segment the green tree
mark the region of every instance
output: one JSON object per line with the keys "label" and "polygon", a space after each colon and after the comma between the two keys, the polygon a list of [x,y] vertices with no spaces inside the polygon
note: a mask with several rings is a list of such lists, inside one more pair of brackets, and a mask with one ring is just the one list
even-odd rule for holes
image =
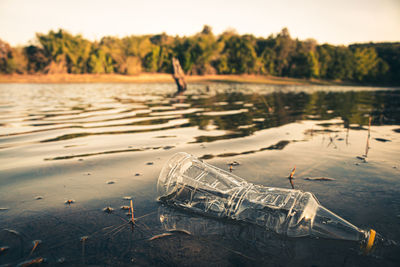
{"label": "green tree", "polygon": [[228,68],[229,68],[229,73],[234,74],[254,73],[256,65],[257,57],[254,47],[255,40],[253,36],[247,35],[241,37],[237,35],[233,35],[225,42],[225,46],[222,54],[226,55]]}
{"label": "green tree", "polygon": [[374,48],[356,48],[354,52],[355,65],[354,72],[354,80],[360,82],[371,79],[374,74],[377,70],[379,61],[375,50]]}
{"label": "green tree", "polygon": [[15,65],[12,53],[12,49],[10,45],[0,39],[0,73],[7,73],[7,74],[11,73],[15,71]]}
{"label": "green tree", "polygon": [[30,45],[32,46],[25,47],[25,53],[28,59],[27,70],[30,74],[31,73],[43,72],[50,62],[50,60],[46,55],[45,51],[41,48],[36,46]]}
{"label": "green tree", "polygon": [[83,38],[79,35],[74,36],[69,33],[61,29],[57,32],[51,31],[47,34],[36,34],[39,42],[43,48],[46,56],[50,61],[56,63],[50,66],[65,65],[66,69],[69,73],[87,73],[86,65],[87,67],[87,61],[89,58],[91,50],[91,43],[87,40]]}
{"label": "green tree", "polygon": [[287,28],[284,28],[277,36],[275,40],[275,45],[274,49],[276,54],[275,61],[275,73],[279,76],[288,76],[290,71],[290,63],[292,55],[295,49],[295,44],[294,40],[291,39],[289,32]]}

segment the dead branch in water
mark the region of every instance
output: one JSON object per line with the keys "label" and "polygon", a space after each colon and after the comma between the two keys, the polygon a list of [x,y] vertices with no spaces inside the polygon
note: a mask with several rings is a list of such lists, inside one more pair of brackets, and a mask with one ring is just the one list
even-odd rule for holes
{"label": "dead branch in water", "polygon": [[177,58],[173,57],[172,59],[173,69],[173,77],[177,85],[178,89],[178,93],[186,91],[187,87],[187,85],[184,77],[184,73]]}

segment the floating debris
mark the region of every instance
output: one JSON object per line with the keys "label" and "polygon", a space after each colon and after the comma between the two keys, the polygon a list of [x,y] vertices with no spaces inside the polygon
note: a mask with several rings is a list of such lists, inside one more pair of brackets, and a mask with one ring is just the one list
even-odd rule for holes
{"label": "floating debris", "polygon": [[8,246],[3,246],[1,247],[0,248],[0,253],[2,253],[6,252],[9,248]]}
{"label": "floating debris", "polygon": [[356,156],[356,158],[360,160],[364,163],[366,163],[367,162],[366,157],[362,156]]}
{"label": "floating debris", "polygon": [[141,176],[143,174],[139,173],[135,173],[135,176]]}
{"label": "floating debris", "polygon": [[111,180],[106,182],[108,183],[106,184],[115,184],[115,181]]}
{"label": "floating debris", "polygon": [[188,231],[183,229],[172,229],[174,230],[169,230],[170,233],[181,233],[187,235],[191,235],[193,234]]}
{"label": "floating debris", "polygon": [[130,210],[130,206],[121,206],[120,209],[125,210]]}
{"label": "floating debris", "polygon": [[18,231],[11,229],[4,229],[2,230],[18,236],[22,236],[21,235]]}
{"label": "floating debris", "polygon": [[175,146],[164,146],[163,149],[165,150],[169,150],[173,148],[175,148]]}
{"label": "floating debris", "polygon": [[390,142],[392,141],[387,139],[381,138],[373,138],[376,140],[380,142]]}
{"label": "floating debris", "polygon": [[66,205],[70,205],[76,202],[74,201],[76,200],[70,199],[69,199],[64,202]]}
{"label": "floating debris", "polygon": [[305,178],[304,179],[304,180],[313,181],[334,181],[337,179],[326,177],[307,177]]}
{"label": "floating debris", "polygon": [[109,207],[105,207],[103,210],[104,212],[109,213],[111,213],[115,210],[113,208],[108,206]]}
{"label": "floating debris", "polygon": [[77,160],[80,161],[80,162],[85,160],[83,159],[80,158],[80,159]]}
{"label": "floating debris", "polygon": [[9,210],[9,208],[1,207],[0,208],[0,213],[1,211],[5,211]]}
{"label": "floating debris", "polygon": [[146,165],[153,165],[155,163],[151,162],[147,162]]}
{"label": "floating debris", "polygon": [[172,236],[173,234],[169,232],[165,233],[164,233],[157,235],[156,235],[148,239],[148,241],[151,241],[162,238],[169,236]]}
{"label": "floating debris", "polygon": [[62,258],[57,259],[57,263],[63,264],[63,262],[64,264],[66,260],[65,257],[60,257]]}
{"label": "floating debris", "polygon": [[36,200],[40,200],[44,198],[41,196],[36,196],[35,198]]}
{"label": "floating debris", "polygon": [[34,240],[33,243],[33,247],[29,255],[29,257],[30,257],[38,246],[38,245],[42,243],[42,241],[40,240]]}
{"label": "floating debris", "polygon": [[88,176],[92,174],[90,172],[86,172],[88,173],[85,173],[85,175],[89,175]]}
{"label": "floating debris", "polygon": [[19,267],[26,267],[30,266],[39,265],[45,262],[46,260],[46,259],[42,257],[38,257],[40,258],[37,258],[30,260],[25,261],[17,265]]}
{"label": "floating debris", "polygon": [[177,136],[174,135],[163,135],[159,136],[155,136],[154,138],[173,138]]}
{"label": "floating debris", "polygon": [[238,166],[241,164],[239,163],[240,162],[235,161],[227,163],[227,165],[234,166]]}
{"label": "floating debris", "polygon": [[124,195],[123,200],[130,200],[133,198],[129,196],[125,196]]}

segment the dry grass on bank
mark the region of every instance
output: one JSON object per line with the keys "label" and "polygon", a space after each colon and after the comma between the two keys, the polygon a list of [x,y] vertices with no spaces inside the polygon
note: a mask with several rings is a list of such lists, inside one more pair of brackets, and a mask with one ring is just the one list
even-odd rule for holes
{"label": "dry grass on bank", "polygon": [[[0,83],[173,83],[174,81],[171,74],[153,73],[145,73],[137,75],[105,74],[25,74],[21,75],[17,74],[7,75],[0,75]],[[206,75],[202,76],[195,75],[191,76],[185,76],[188,83],[228,82],[237,83],[253,83],[279,85],[281,84],[292,85],[297,85],[320,84],[320,85],[341,84],[325,81],[287,78],[257,75]]]}

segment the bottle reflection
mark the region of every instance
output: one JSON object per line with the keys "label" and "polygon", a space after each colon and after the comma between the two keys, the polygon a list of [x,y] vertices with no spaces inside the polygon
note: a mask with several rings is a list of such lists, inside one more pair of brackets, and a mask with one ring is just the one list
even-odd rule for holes
{"label": "bottle reflection", "polygon": [[163,229],[168,232],[181,232],[209,242],[221,242],[221,245],[227,243],[233,244],[234,243],[240,244],[241,247],[255,251],[260,251],[267,255],[269,254],[290,259],[294,257],[296,248],[296,240],[284,238],[262,228],[257,226],[245,223],[233,221],[216,219],[199,215],[160,205],[158,212],[160,222]]}

